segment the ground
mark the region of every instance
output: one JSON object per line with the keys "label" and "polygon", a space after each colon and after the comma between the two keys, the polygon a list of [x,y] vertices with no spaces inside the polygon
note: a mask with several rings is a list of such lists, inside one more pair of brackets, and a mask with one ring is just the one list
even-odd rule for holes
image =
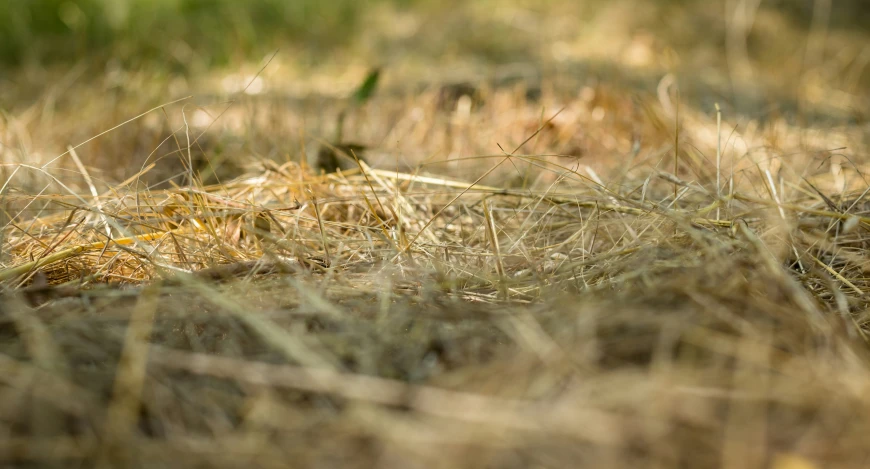
{"label": "ground", "polygon": [[[870,348],[867,171],[870,139],[870,34],[860,2],[691,1],[647,2],[402,1],[285,3],[266,1],[251,10],[232,2],[129,1],[117,12],[94,0],[9,8],[0,49],[0,150],[2,182],[0,280],[0,459],[10,467],[79,466],[120,467],[584,467],[863,468],[870,464]],[[372,96],[357,91],[374,69],[380,76]],[[320,165],[322,154],[342,163]]]}

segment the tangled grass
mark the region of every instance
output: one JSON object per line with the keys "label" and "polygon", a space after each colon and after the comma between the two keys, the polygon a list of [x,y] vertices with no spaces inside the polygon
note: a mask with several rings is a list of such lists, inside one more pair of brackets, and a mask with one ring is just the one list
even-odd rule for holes
{"label": "tangled grass", "polygon": [[[632,99],[603,87],[571,96],[541,85],[541,97],[516,89],[491,89],[479,106],[461,97],[444,111],[436,90],[415,98],[426,118],[403,101],[377,103],[353,116],[370,135],[402,136],[393,151],[484,154],[478,146],[510,134],[517,144],[490,158],[449,160],[439,173],[419,161],[391,170],[388,157],[374,155],[350,171],[317,175],[301,157],[288,160],[253,159],[246,175],[206,185],[193,170],[192,144],[180,145],[187,167],[176,185],[161,189],[144,184],[152,164],[123,182],[99,190],[83,164],[71,166],[89,189],[34,194],[14,190],[16,174],[31,169],[64,189],[69,175],[37,165],[6,167],[0,319],[0,457],[5,464],[119,467],[542,467],[867,467],[870,424],[868,326],[866,162],[860,127],[819,130],[792,127],[783,121],[716,124],[716,117],[677,107],[665,96]],[[562,100],[564,111],[542,118],[539,108]]]}

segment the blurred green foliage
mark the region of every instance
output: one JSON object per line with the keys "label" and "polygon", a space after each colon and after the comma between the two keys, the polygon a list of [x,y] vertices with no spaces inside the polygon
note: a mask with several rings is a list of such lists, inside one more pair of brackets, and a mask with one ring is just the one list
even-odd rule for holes
{"label": "blurred green foliage", "polygon": [[264,53],[288,41],[298,43],[312,51],[324,50],[349,41],[359,24],[361,13],[376,2],[389,2],[400,7],[415,2],[414,0],[142,0],[0,0],[0,64],[11,65],[65,61],[73,62],[87,58],[104,59],[110,57],[127,62],[159,60],[185,68],[194,63],[210,66],[225,63],[233,57]]}

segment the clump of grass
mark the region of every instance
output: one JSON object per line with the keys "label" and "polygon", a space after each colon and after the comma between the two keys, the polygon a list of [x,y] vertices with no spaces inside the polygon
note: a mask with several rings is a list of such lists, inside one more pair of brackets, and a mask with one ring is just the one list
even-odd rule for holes
{"label": "clump of grass", "polygon": [[[480,107],[438,110],[437,90],[414,98],[427,113],[424,119],[389,118],[390,103],[375,101],[363,112],[370,133],[393,128],[407,145],[439,150],[461,146],[499,125],[514,137],[503,153],[486,158],[452,158],[444,170],[418,159],[409,171],[360,163],[355,170],[316,175],[294,161],[255,160],[248,174],[217,184],[156,189],[117,183],[93,196],[5,194],[5,203],[44,206],[39,216],[13,212],[3,232],[3,297],[0,354],[8,438],[0,457],[13,462],[147,466],[171,463],[176,467],[305,466],[526,467],[542,460],[557,467],[632,467],[651,462],[661,467],[766,467],[776,463],[858,468],[866,458],[868,363],[867,215],[862,160],[822,172],[817,151],[843,135],[825,134],[816,147],[809,130],[782,126],[764,158],[750,152],[773,135],[746,130],[737,143],[713,117],[681,106],[679,123],[653,98],[630,99],[605,87],[566,99],[544,83],[540,102],[528,103],[523,89],[491,89]],[[541,116],[540,104],[558,101],[565,107]],[[552,156],[582,147],[583,155]],[[675,156],[676,125],[681,141]]]}

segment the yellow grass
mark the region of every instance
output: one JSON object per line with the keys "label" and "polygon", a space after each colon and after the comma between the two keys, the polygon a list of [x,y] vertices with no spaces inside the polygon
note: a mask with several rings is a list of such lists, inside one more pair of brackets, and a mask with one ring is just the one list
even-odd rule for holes
{"label": "yellow grass", "polygon": [[[0,262],[0,453],[2,464],[119,467],[697,467],[758,468],[867,467],[870,424],[870,287],[867,123],[836,113],[867,102],[857,87],[847,100],[832,82],[776,91],[799,97],[800,113],[738,112],[715,100],[679,68],[645,70],[636,81],[605,67],[589,77],[568,74],[474,81],[475,96],[451,97],[440,77],[418,88],[414,69],[396,71],[372,101],[348,113],[345,134],[372,147],[354,170],[317,174],[306,157],[328,141],[345,98],[316,93],[320,78],[297,84],[305,93],[287,93],[280,76],[261,64],[251,68],[266,85],[262,94],[167,93],[169,85],[129,72],[141,94],[110,97],[99,79],[16,106],[0,122],[2,166],[2,256]],[[817,106],[804,96],[814,85],[832,100]],[[762,80],[776,81],[774,71],[758,67]],[[622,52],[641,61],[644,50]]]}

